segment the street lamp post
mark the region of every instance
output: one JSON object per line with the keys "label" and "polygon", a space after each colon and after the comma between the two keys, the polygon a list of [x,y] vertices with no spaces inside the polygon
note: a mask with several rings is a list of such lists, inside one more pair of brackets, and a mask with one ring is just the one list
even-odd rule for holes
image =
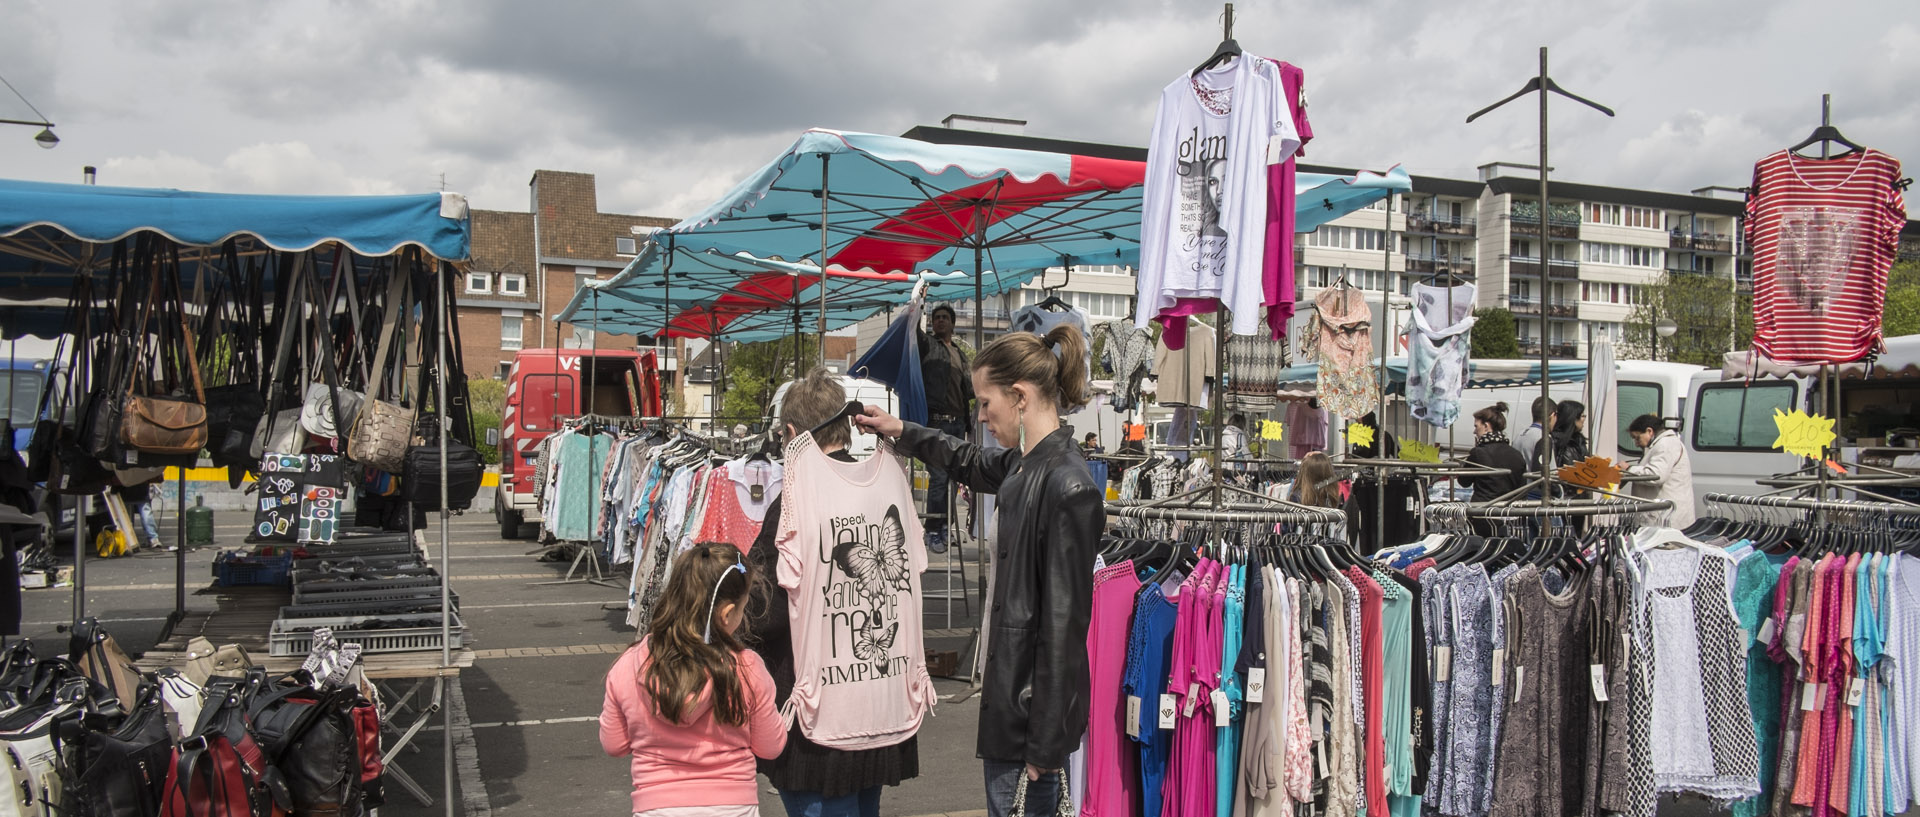
{"label": "street lamp post", "polygon": [[34,138],[35,142],[44,149],[51,149],[59,144],[60,140],[50,129],[55,125],[46,119],[45,115],[41,112],[4,78],[0,76],[0,85],[3,85],[25,104],[40,120],[0,119],[0,124],[9,124],[41,127],[42,129]]}
{"label": "street lamp post", "polygon": [[[1654,329],[1659,338],[1672,338],[1676,333],[1678,328],[1676,323],[1669,318],[1663,316],[1656,321]],[[1659,360],[1659,341],[1656,339],[1655,358]],[[1669,341],[1669,352],[1671,352],[1671,345]]]}

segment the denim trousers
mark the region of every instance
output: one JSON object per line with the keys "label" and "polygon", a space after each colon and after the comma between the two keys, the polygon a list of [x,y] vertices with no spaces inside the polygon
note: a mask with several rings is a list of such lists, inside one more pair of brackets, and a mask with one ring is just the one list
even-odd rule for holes
{"label": "denim trousers", "polygon": [[[949,511],[950,477],[944,470],[928,465],[929,477],[927,500],[928,515],[936,518],[930,521],[930,525],[940,525],[939,529],[943,531],[947,529],[947,523],[936,519]],[[962,419],[938,423],[935,428],[946,434],[964,439],[967,432],[967,425]]]}
{"label": "denim trousers", "polygon": [[833,798],[825,798],[818,792],[780,790],[779,794],[788,817],[879,817],[880,811],[879,806],[882,786],[874,786],[855,793]]}
{"label": "denim trousers", "polygon": [[[983,760],[989,817],[1012,817],[1017,785],[1025,775],[1026,763],[991,760]],[[1061,783],[1060,770],[1041,775],[1040,780],[1028,782],[1024,807],[1019,817],[1052,817],[1058,807]]]}

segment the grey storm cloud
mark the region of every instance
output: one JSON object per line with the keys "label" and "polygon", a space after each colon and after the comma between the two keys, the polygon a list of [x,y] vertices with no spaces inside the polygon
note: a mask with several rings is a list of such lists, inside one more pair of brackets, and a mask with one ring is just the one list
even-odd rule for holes
{"label": "grey storm cloud", "polygon": [[[1220,37],[1220,3],[1177,0],[913,2],[757,0],[625,3],[408,0],[127,2],[104,16],[98,3],[15,0],[0,36],[0,71],[60,125],[61,148],[42,152],[25,133],[0,128],[0,176],[73,181],[82,163],[101,166],[103,183],[282,193],[390,193],[456,188],[485,208],[524,208],[527,180],[537,167],[598,173],[602,209],[676,216],[702,205],[812,126],[892,133],[960,113],[1028,119],[1030,134],[1129,145],[1145,141],[1160,89],[1206,56]],[[1554,104],[1553,163],[1561,179],[1679,191],[1709,184],[1744,185],[1757,158],[1801,139],[1817,122],[1819,94],[1834,93],[1836,121],[1854,140],[1911,160],[1920,153],[1920,109],[1910,79],[1920,73],[1920,20],[1907,0],[1586,0],[1415,2],[1404,0],[1241,0],[1234,34],[1248,50],[1304,66],[1315,133],[1309,161],[1464,178],[1488,161],[1531,161],[1537,135],[1530,101],[1466,125],[1464,115],[1515,90],[1534,72],[1537,46],[1551,46],[1556,80],[1619,111],[1612,120],[1565,102]],[[0,98],[2,119],[16,101]]]}

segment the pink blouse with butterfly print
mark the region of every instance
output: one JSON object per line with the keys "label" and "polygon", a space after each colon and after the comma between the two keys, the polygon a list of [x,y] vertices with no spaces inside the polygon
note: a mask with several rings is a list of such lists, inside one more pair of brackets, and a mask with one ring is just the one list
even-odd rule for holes
{"label": "pink blouse with butterfly print", "polygon": [[905,461],[884,440],[875,454],[860,462],[840,462],[821,452],[808,433],[789,443],[784,466],[782,511],[775,545],[779,552],[778,581],[788,592],[796,680],[793,691],[781,710],[812,742],[835,749],[856,750],[894,745],[914,735],[936,698],[922,647],[922,599],[920,575],[927,567],[924,549],[911,546],[924,534],[914,509]]}

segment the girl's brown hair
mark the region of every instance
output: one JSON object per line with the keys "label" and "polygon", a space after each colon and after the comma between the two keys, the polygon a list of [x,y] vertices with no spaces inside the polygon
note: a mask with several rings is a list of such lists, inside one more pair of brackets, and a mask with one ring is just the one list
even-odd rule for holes
{"label": "girl's brown hair", "polygon": [[1314,451],[1307,454],[1301,461],[1296,479],[1298,502],[1305,505],[1319,507],[1338,507],[1341,503],[1338,482],[1329,455],[1320,451]]}
{"label": "girl's brown hair", "polygon": [[973,370],[987,372],[987,381],[1005,390],[1020,382],[1036,385],[1059,411],[1085,406],[1090,401],[1090,385],[1087,364],[1088,348],[1086,338],[1075,324],[1061,323],[1042,337],[1026,332],[1012,332],[990,343],[974,361]]}
{"label": "girl's brown hair", "polygon": [[702,542],[677,557],[667,585],[655,607],[647,637],[650,655],[641,673],[641,684],[653,701],[657,715],[672,723],[683,723],[689,708],[711,681],[715,718],[724,725],[737,726],[744,724],[749,713],[743,684],[738,675],[736,654],[747,647],[719,620],[719,607],[726,603],[745,604],[756,585],[754,564],[733,544]]}

